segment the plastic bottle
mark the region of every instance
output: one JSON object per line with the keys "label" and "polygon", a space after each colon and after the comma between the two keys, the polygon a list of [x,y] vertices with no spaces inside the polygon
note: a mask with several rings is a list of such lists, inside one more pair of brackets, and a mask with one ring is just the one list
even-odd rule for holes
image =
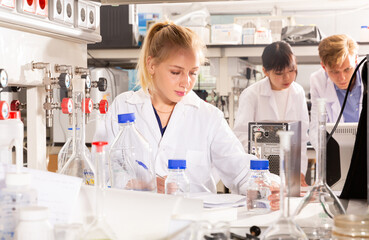
{"label": "plastic bottle", "polygon": [[186,165],[186,160],[179,160],[171,159],[169,160],[168,161],[168,167],[169,173],[166,179],[165,184],[165,192],[166,194],[187,196],[186,195],[190,192],[190,185],[189,180],[186,175],[185,173]]}
{"label": "plastic bottle", "polygon": [[120,127],[120,131],[112,143],[109,155],[110,157],[109,165],[110,171],[110,181],[112,187],[130,190],[149,191],[156,192],[156,176],[152,166],[153,158],[152,151],[147,141],[137,130],[135,126],[135,117],[134,113],[118,114],[118,120]]}
{"label": "plastic bottle", "polygon": [[[59,152],[58,157],[58,172],[62,169],[65,164],[72,155],[73,151],[73,146],[72,142],[73,138],[73,128],[69,127],[71,128],[68,128],[67,137],[65,144],[64,144]],[[85,146],[85,153],[87,156],[91,153],[90,152],[86,145]],[[79,129],[76,130],[79,131]]]}
{"label": "plastic bottle", "polygon": [[16,229],[15,239],[20,240],[53,240],[54,238],[52,225],[48,221],[49,216],[49,212],[47,207],[35,206],[23,207],[25,208],[20,209],[19,219],[20,219],[19,223]]}
{"label": "plastic bottle", "polygon": [[271,180],[269,177],[270,172],[269,171],[269,161],[264,159],[259,160],[250,160],[250,174],[248,179],[246,183],[246,206],[248,211],[263,214],[261,213],[266,213],[271,211],[270,206],[270,202],[268,198],[271,194]]}
{"label": "plastic bottle", "polygon": [[12,162],[12,147],[15,146],[16,150],[16,158],[17,158],[16,162],[19,162],[22,166],[23,162],[23,146],[24,130],[24,126],[20,118],[20,111],[12,111],[7,114],[8,119],[0,120],[0,163],[11,164]]}
{"label": "plastic bottle", "polygon": [[35,189],[30,188],[30,184],[31,176],[29,173],[7,173],[5,181],[6,183],[6,188],[2,189],[0,197],[0,217],[0,240],[9,240],[14,238],[14,232],[19,220],[18,216],[20,208],[26,206],[33,205],[37,205],[37,193]]}

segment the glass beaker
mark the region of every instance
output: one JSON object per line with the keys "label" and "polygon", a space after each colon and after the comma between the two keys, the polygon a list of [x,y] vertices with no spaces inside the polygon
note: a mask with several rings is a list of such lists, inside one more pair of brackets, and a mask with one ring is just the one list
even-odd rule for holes
{"label": "glass beaker", "polygon": [[262,240],[308,240],[305,234],[301,229],[295,222],[291,217],[289,212],[290,210],[289,197],[290,185],[291,183],[289,167],[291,166],[291,156],[290,152],[291,144],[291,137],[294,133],[291,131],[277,131],[280,139],[280,177],[281,181],[280,186],[280,208],[281,214],[278,220],[271,226],[267,229],[261,237]]}
{"label": "glass beaker", "polygon": [[91,161],[91,157],[90,152],[86,153],[85,148],[85,115],[86,109],[90,106],[86,106],[87,101],[85,101],[85,86],[84,79],[73,78],[73,91],[72,96],[74,105],[72,117],[73,119],[73,125],[72,154],[68,160],[60,171],[61,175],[62,174],[73,176],[80,177],[84,179],[85,184],[90,185],[94,185],[94,167]]}
{"label": "glass beaker", "polygon": [[96,215],[94,220],[83,235],[81,239],[86,240],[113,240],[117,239],[117,238],[109,225],[106,220],[104,214],[104,209],[105,191],[106,187],[105,182],[105,155],[104,146],[108,144],[107,142],[103,142],[94,142],[92,143],[95,148],[94,154],[96,170],[95,175],[96,185],[95,183],[96,195]]}
{"label": "glass beaker", "polygon": [[315,182],[310,191],[305,196],[298,206],[294,215],[297,223],[303,228],[309,239],[330,239],[333,223],[333,217],[337,215],[345,214],[345,210],[336,195],[331,190],[326,181],[326,118],[327,114],[325,108],[325,99],[317,99],[318,108],[318,119],[312,119],[313,121],[317,120],[319,124],[318,131],[318,140],[317,163],[316,167],[317,171],[317,177]]}

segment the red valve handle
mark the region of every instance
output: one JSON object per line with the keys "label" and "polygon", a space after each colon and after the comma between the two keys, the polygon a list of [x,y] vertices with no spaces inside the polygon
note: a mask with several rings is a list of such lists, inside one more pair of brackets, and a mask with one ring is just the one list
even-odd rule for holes
{"label": "red valve handle", "polygon": [[102,101],[101,99],[99,106],[99,110],[101,114],[106,114],[108,110],[108,101],[103,99]]}
{"label": "red valve handle", "polygon": [[20,102],[19,100],[14,100],[11,102],[10,109],[12,111],[19,111],[19,107],[21,103]]}
{"label": "red valve handle", "polygon": [[93,103],[92,99],[88,98],[85,98],[84,105],[83,103],[84,107],[84,112],[87,113],[91,113],[93,109]]}
{"label": "red valve handle", "polygon": [[4,120],[8,118],[9,114],[9,106],[7,102],[5,101],[0,101],[0,120]]}
{"label": "red valve handle", "polygon": [[71,98],[63,98],[61,105],[62,112],[65,114],[71,114],[73,110],[73,102]]}

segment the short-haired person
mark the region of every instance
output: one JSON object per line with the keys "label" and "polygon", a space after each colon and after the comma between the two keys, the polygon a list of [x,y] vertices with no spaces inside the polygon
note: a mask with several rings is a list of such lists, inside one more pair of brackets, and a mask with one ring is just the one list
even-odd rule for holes
{"label": "short-haired person", "polygon": [[309,123],[309,119],[304,89],[299,84],[295,82],[297,74],[297,67],[296,60],[290,45],[283,41],[279,41],[266,46],[263,52],[262,59],[263,71],[266,77],[247,88],[241,94],[239,100],[239,105],[235,120],[234,131],[236,135],[242,143],[246,150],[248,147],[248,126],[249,122],[260,121],[301,121],[302,136],[301,151],[301,181],[302,185],[306,185],[304,177],[307,169],[307,163],[306,146],[308,139],[307,131]]}
{"label": "short-haired person", "polygon": [[[106,129],[109,143],[117,136],[119,129],[117,118],[118,114],[134,112],[136,116],[136,128],[149,142],[153,152],[154,160],[153,165],[157,174],[165,177],[168,173],[168,159],[185,159],[187,163],[186,173],[189,178],[191,192],[201,192],[208,191],[216,193],[216,185],[219,179],[232,191],[238,193],[245,193],[246,174],[249,170],[249,163],[255,156],[246,154],[241,144],[225,120],[222,112],[214,106],[200,99],[192,90],[198,77],[199,69],[204,60],[204,54],[205,46],[196,34],[190,29],[167,22],[153,24],[144,40],[138,65],[138,73],[141,89],[136,92],[131,91],[120,94],[113,102],[106,119]],[[164,192],[164,179],[158,178],[158,192]],[[272,209],[279,208],[279,201],[272,201]],[[271,197],[277,200],[278,196],[276,194]]]}
{"label": "short-haired person", "polygon": [[[336,122],[338,118],[345,95],[346,94],[349,82],[357,64],[358,45],[352,38],[343,34],[341,35],[332,35],[322,40],[319,45],[319,54],[322,68],[311,74],[310,79],[310,90],[312,106],[311,113],[311,118],[309,134],[311,143],[316,150],[318,144],[317,141],[317,111],[316,100],[319,98],[325,98],[326,102],[327,122]],[[362,94],[363,90],[360,71],[357,71],[354,81],[349,90],[350,94],[348,96],[345,108],[343,112],[343,116],[340,121],[343,122],[358,122],[361,110],[362,102]]]}

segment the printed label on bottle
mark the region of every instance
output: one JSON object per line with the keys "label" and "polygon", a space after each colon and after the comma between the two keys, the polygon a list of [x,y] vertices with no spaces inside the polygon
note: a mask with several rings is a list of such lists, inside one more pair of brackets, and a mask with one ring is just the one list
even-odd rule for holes
{"label": "printed label on bottle", "polygon": [[85,184],[88,185],[94,185],[94,174],[91,169],[84,169],[84,176]]}

